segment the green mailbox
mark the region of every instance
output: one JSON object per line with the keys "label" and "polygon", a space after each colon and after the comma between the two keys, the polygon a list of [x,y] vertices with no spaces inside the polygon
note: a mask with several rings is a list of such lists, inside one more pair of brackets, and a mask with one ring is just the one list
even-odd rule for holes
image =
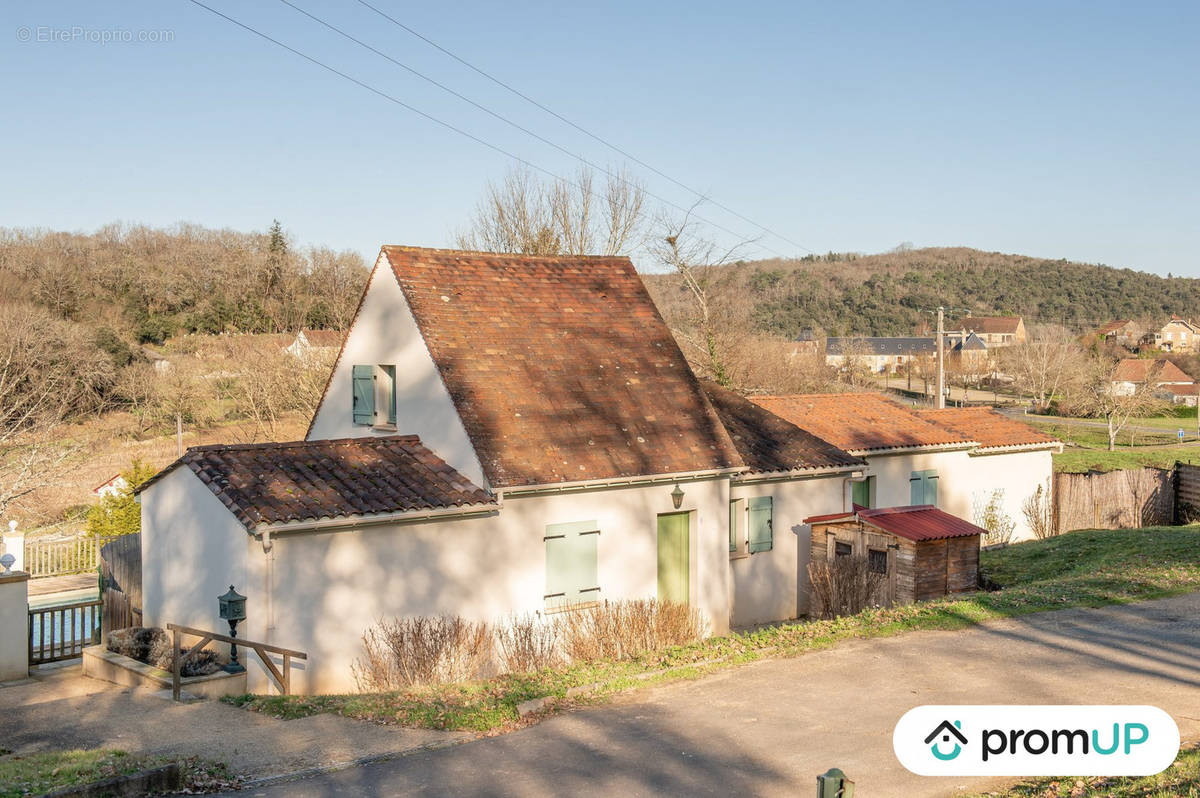
{"label": "green mailbox", "polygon": [[854,791],[854,783],[846,777],[842,770],[835,768],[831,768],[825,773],[817,776],[817,798],[852,798]]}

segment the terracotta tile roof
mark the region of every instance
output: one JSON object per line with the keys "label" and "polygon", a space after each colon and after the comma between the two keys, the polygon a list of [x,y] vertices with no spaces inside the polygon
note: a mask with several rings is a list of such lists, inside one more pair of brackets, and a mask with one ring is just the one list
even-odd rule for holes
{"label": "terracotta tile roof", "polygon": [[1115,320],[1102,325],[1095,330],[1095,335],[1104,336],[1116,332],[1132,322],[1129,320]]}
{"label": "terracotta tile roof", "polygon": [[916,412],[924,419],[951,430],[979,443],[981,449],[1025,445],[1058,443],[1057,439],[1038,430],[1032,426],[985,407],[969,408],[923,409]]}
{"label": "terracotta tile roof", "polygon": [[736,468],[744,465],[628,258],[620,257],[540,257],[387,246],[383,250],[413,312],[428,349],[457,408],[491,487],[502,487]]}
{"label": "terracotta tile roof", "polygon": [[459,507],[468,505],[495,504],[492,496],[469,481],[422,445],[416,435],[317,441],[191,447],[184,456],[138,488],[141,492],[181,464],[188,466],[249,531],[263,524]]}
{"label": "terracotta tile roof", "polygon": [[879,393],[843,393],[751,397],[752,401],[797,426],[847,451],[854,452],[918,446],[965,444],[973,439],[921,418],[913,409],[903,406]]}
{"label": "terracotta tile roof", "polygon": [[1200,386],[1194,383],[1181,385],[1168,385],[1163,388],[1170,393],[1177,396],[1185,396],[1200,395]]}
{"label": "terracotta tile roof", "polygon": [[963,330],[986,334],[1015,334],[1021,321],[1021,317],[968,316],[962,319],[960,325]]}
{"label": "terracotta tile roof", "polygon": [[1146,381],[1152,367],[1161,367],[1155,377],[1155,381],[1159,383],[1192,383],[1193,379],[1173,363],[1167,360],[1128,358],[1119,361],[1113,373],[1112,381],[1141,383]]}
{"label": "terracotta tile roof", "polygon": [[748,399],[705,379],[701,384],[709,400],[732,439],[743,460],[753,473],[771,473],[805,469],[864,466],[864,461],[809,433],[755,404]]}
{"label": "terracotta tile roof", "polygon": [[343,331],[323,329],[305,329],[301,331],[311,346],[318,348],[333,348],[340,347],[345,336]]}
{"label": "terracotta tile roof", "polygon": [[804,519],[804,523],[832,523],[857,520],[891,534],[914,541],[921,541],[963,537],[986,534],[987,530],[929,505],[915,505],[911,506],[874,509],[859,509],[855,512],[836,515],[816,516]]}

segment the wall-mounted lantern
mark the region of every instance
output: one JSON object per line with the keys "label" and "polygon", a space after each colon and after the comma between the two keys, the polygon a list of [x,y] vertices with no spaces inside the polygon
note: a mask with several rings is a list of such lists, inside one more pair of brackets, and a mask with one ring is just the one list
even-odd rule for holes
{"label": "wall-mounted lantern", "polygon": [[[246,597],[236,592],[233,585],[230,585],[228,592],[218,597],[220,619],[228,621],[230,629],[230,636],[236,639],[236,627],[238,623],[246,618],[245,606],[246,602]],[[236,643],[231,643],[229,664],[225,666],[225,670],[232,673],[241,672],[246,669],[238,661]]]}
{"label": "wall-mounted lantern", "polygon": [[685,494],[683,490],[682,490],[677,483],[670,495],[675,509],[680,509]]}

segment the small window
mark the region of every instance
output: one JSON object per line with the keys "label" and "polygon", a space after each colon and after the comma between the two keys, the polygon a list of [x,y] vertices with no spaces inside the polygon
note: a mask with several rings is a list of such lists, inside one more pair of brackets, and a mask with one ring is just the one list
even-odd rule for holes
{"label": "small window", "polygon": [[356,425],[372,426],[386,424],[394,426],[396,422],[395,365],[353,365],[352,370],[353,389],[352,394],[352,406],[353,420]]}
{"label": "small window", "polygon": [[870,573],[883,574],[887,574],[887,554],[886,550],[870,549],[868,555],[868,564]]}
{"label": "small window", "polygon": [[600,600],[600,589],[598,579],[598,541],[600,532],[596,521],[586,521],[548,525],[544,534],[546,567],[546,577],[544,598],[546,610],[559,610]]}
{"label": "small window", "polygon": [[870,476],[863,480],[852,482],[852,504],[868,508],[874,508],[876,497],[876,476]]}
{"label": "small window", "polygon": [[750,554],[769,551],[773,548],[773,501],[771,497],[753,497],[748,500],[747,504],[748,550]]}
{"label": "small window", "polygon": [[742,557],[749,554],[747,543],[746,528],[746,499],[739,498],[730,500],[729,507],[729,551],[731,558]]}
{"label": "small window", "polygon": [[936,470],[912,471],[910,478],[910,505],[930,505],[937,506],[938,486],[939,477]]}
{"label": "small window", "polygon": [[835,557],[847,557],[852,555],[852,548],[851,544],[842,542],[835,542]]}

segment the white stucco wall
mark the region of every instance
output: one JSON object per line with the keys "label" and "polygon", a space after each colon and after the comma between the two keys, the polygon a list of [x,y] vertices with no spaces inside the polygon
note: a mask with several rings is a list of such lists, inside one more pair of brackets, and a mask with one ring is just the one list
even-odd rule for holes
{"label": "white stucco wall", "polygon": [[771,496],[773,512],[773,547],[770,551],[729,558],[732,583],[731,624],[740,626],[794,618],[808,610],[808,569],[811,528],[802,521],[809,516],[841,511],[846,474],[827,476],[783,481],[734,483],[730,490],[730,499]]}
{"label": "white stucco wall", "polygon": [[[969,457],[971,497],[972,506],[987,503],[993,491],[998,488],[1003,490],[1004,513],[1016,523],[1013,541],[1030,539],[1034,537],[1024,515],[1023,506],[1026,499],[1035,493],[1039,485],[1047,492],[1052,490],[1053,464],[1053,453],[1050,449],[994,454],[977,454]],[[980,519],[967,516],[975,523]]]}
{"label": "white stucco wall", "polygon": [[[480,464],[447,390],[427,349],[401,289],[385,257],[381,255],[372,272],[361,308],[353,323],[325,396],[316,413],[307,440],[322,440],[375,435],[417,434],[425,445],[477,485],[487,488]],[[353,420],[352,370],[355,365],[396,365],[397,422],[395,429],[356,425]]]}
{"label": "white stucco wall", "polygon": [[15,571],[6,576],[0,575],[0,642],[0,682],[28,678],[28,650],[30,637],[28,608],[28,586],[29,574]]}
{"label": "white stucco wall", "polygon": [[[217,630],[216,598],[232,581],[247,598],[248,621],[238,635],[309,653],[307,665],[292,675],[296,692],[332,692],[356,689],[350,666],[361,653],[361,635],[381,617],[451,613],[482,621],[543,609],[545,586],[545,526],[554,523],[595,520],[599,523],[598,568],[602,599],[647,598],[657,595],[657,514],[673,512],[670,482],[643,487],[508,498],[497,515],[452,521],[375,526],[275,536],[271,568],[261,547],[188,469],[179,469],[143,493],[144,604],[148,625],[171,621]],[[730,614],[727,539],[728,479],[680,482],[685,495],[680,511],[691,512],[690,601],[707,616],[714,633],[726,631]],[[251,666],[249,688],[257,693],[271,691],[265,673]],[[267,572],[273,573],[270,599],[266,586]]]}

